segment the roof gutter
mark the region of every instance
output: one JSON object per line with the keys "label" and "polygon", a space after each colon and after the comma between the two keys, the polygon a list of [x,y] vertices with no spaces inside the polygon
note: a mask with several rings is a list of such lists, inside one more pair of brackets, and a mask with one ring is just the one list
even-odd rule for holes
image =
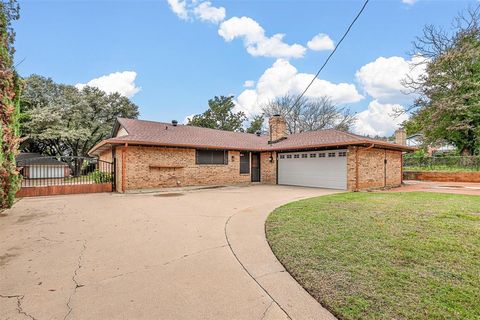
{"label": "roof gutter", "polygon": [[369,149],[376,147],[409,152],[417,150],[415,148],[406,146],[376,142],[369,140],[363,140],[338,143],[321,144],[307,145],[295,147],[285,147],[270,145],[263,147],[252,148],[234,147],[227,147],[207,145],[174,144],[151,142],[128,140],[120,140],[112,141],[104,140],[92,148],[88,153],[90,155],[94,155],[97,150],[106,144],[113,145],[122,145],[126,144],[133,145],[158,146],[167,147],[190,148],[224,149],[228,150],[249,151],[265,152],[274,151],[285,151],[302,150],[320,148],[340,146],[347,147],[345,146],[368,145]]}

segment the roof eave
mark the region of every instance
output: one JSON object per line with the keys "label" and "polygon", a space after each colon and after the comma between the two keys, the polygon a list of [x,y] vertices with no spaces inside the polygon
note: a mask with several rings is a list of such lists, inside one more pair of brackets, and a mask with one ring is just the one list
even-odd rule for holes
{"label": "roof eave", "polygon": [[338,143],[334,143],[314,144],[300,146],[290,147],[284,147],[280,146],[276,147],[274,146],[263,148],[262,151],[280,151],[303,150],[330,147],[341,146],[339,147],[358,146],[370,146],[387,149],[411,152],[417,149],[409,146],[382,143],[378,141],[364,140],[360,140],[358,141],[351,141]]}
{"label": "roof eave", "polygon": [[90,155],[99,155],[104,148],[104,146],[122,145],[126,144],[135,145],[153,146],[166,147],[189,148],[221,149],[244,151],[256,151],[260,152],[281,151],[302,150],[320,148],[340,146],[340,147],[357,146],[370,146],[387,149],[409,152],[414,152],[417,148],[407,146],[383,143],[376,141],[367,140],[344,142],[341,143],[315,144],[291,147],[285,147],[272,145],[261,147],[250,148],[246,147],[218,146],[213,145],[191,144],[176,144],[162,143],[128,140],[118,140],[114,141],[104,140],[92,148],[88,153]]}

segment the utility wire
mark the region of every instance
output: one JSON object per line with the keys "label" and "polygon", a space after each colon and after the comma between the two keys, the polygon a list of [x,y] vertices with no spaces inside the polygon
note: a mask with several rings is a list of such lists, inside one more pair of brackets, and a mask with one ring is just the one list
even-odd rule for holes
{"label": "utility wire", "polygon": [[361,8],[349,26],[346,31],[336,45],[333,50],[315,75],[311,81],[299,97],[298,97],[293,105],[294,108],[297,104],[305,94],[310,87],[318,77],[321,72],[325,67],[333,55],[337,50],[340,45],[346,37],[359,17],[360,17],[367,5],[370,0],[366,0]]}

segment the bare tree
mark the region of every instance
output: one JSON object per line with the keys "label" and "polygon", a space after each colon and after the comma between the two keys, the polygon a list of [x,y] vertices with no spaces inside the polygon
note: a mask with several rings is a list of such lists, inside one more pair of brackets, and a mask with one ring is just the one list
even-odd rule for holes
{"label": "bare tree", "polygon": [[[459,13],[452,23],[450,32],[441,27],[433,25],[426,25],[423,29],[422,36],[417,36],[413,43],[413,48],[410,54],[413,57],[421,57],[421,59],[417,59],[411,66],[412,69],[427,65],[428,72],[428,66],[458,46],[458,42],[469,35],[473,35],[477,37],[480,33],[480,5],[475,8],[471,7],[464,11]],[[406,89],[412,93],[424,94],[427,89],[428,74],[424,74],[417,78],[413,78],[409,75],[403,80],[403,84]],[[456,68],[455,62],[450,64],[445,64],[443,72],[450,73],[455,72]],[[418,107],[415,103],[411,108],[404,111],[409,112]],[[449,89],[448,84],[444,83],[445,87],[439,89]]]}
{"label": "bare tree", "polygon": [[269,117],[275,114],[280,114],[285,118],[289,134],[300,132],[334,128],[339,130],[348,131],[352,126],[356,120],[355,115],[351,113],[349,109],[336,106],[329,97],[325,96],[315,99],[303,97],[296,103],[298,96],[288,94],[281,97],[277,97],[269,102],[262,108],[265,115]]}
{"label": "bare tree", "polygon": [[283,96],[275,98],[267,103],[261,108],[266,117],[270,117],[276,114],[278,114],[284,117],[287,125],[287,129],[290,134],[300,132],[300,118],[301,112],[308,100],[304,97],[295,104],[296,99],[297,100],[298,96],[290,95],[288,94]]}

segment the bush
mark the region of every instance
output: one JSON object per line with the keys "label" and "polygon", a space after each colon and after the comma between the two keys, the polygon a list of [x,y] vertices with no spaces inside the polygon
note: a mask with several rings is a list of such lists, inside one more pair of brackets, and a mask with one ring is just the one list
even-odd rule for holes
{"label": "bush", "polygon": [[102,172],[97,170],[89,174],[89,178],[93,180],[96,183],[105,183],[112,182],[113,178],[113,174],[109,172]]}
{"label": "bush", "polygon": [[411,171],[454,171],[458,172],[467,171],[480,171],[480,157],[476,156],[452,156],[420,157],[410,156],[412,157],[404,157],[404,162],[403,164],[404,170]]}
{"label": "bush", "polygon": [[20,185],[20,177],[16,169],[15,156],[18,150],[19,138],[19,99],[22,86],[22,81],[14,69],[13,62],[13,50],[14,33],[11,27],[11,20],[18,20],[18,4],[14,1],[0,1],[0,208],[11,207],[14,201],[16,193]]}

